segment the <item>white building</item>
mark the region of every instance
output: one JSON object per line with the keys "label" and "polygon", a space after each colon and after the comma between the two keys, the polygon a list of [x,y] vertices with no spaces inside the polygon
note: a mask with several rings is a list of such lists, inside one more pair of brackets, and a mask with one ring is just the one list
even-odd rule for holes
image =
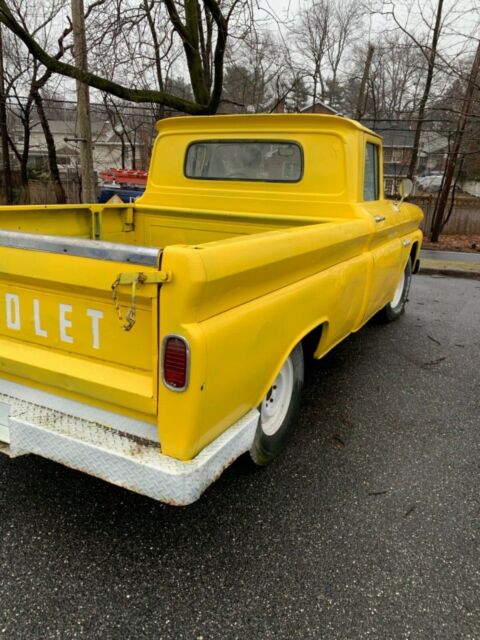
{"label": "white building", "polygon": [[[79,171],[79,153],[78,130],[75,120],[56,120],[49,120],[50,128],[56,147],[58,166],[62,175],[76,175]],[[122,168],[122,143],[120,137],[113,130],[109,121],[92,121],[94,171],[98,172],[112,167],[117,168]],[[45,137],[39,121],[34,119],[30,134],[29,155],[29,167],[41,173],[48,172],[48,158]],[[11,137],[19,152],[22,153],[24,142],[24,131],[21,121],[12,116]],[[149,134],[141,136],[137,130],[135,144],[136,165],[144,163],[146,138]],[[125,168],[132,168],[132,151],[127,139],[125,137],[124,150],[124,160]],[[16,156],[12,156],[13,163],[18,162]],[[148,124],[144,129],[148,130]]]}

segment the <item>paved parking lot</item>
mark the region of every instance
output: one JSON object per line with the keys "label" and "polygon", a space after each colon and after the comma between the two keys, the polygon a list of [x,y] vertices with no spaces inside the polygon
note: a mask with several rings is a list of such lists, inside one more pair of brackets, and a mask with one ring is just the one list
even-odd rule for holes
{"label": "paved parking lot", "polygon": [[480,464],[480,282],[421,276],[414,278],[408,312],[399,322],[386,326],[372,323],[350,338],[310,371],[297,431],[283,457],[267,469],[252,471],[244,459],[237,461],[196,505],[182,509],[165,506],[33,456],[10,461],[0,456],[0,637],[38,639],[102,638],[207,639],[297,638],[302,639],[480,639]]}

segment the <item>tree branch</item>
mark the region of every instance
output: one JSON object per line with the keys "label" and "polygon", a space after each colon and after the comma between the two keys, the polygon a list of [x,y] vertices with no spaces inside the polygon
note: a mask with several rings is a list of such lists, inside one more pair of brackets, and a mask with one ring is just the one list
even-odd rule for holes
{"label": "tree branch", "polygon": [[[22,41],[33,56],[49,70],[80,81],[102,91],[109,93],[125,100],[140,103],[159,103],[176,110],[194,115],[206,114],[211,112],[210,104],[199,104],[161,91],[132,89],[92,73],[81,70],[70,64],[61,61],[44,50],[39,44],[16,20],[4,0],[0,0],[0,21]],[[214,0],[204,0],[215,4]],[[219,41],[223,39],[219,37]]]}

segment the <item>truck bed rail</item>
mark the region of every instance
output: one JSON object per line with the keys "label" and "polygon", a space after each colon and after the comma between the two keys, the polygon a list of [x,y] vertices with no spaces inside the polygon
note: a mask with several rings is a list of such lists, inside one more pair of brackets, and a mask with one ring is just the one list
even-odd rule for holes
{"label": "truck bed rail", "polygon": [[19,249],[25,249],[50,253],[83,257],[148,266],[159,267],[162,252],[162,248],[130,245],[96,240],[74,238],[62,236],[48,235],[0,230],[0,246]]}

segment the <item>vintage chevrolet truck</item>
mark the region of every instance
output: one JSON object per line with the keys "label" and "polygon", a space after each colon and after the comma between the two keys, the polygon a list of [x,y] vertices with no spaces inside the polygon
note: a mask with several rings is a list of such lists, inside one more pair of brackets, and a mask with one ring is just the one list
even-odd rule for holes
{"label": "vintage chevrolet truck", "polygon": [[0,449],[11,457],[34,453],[170,504],[189,505],[235,458],[248,451],[256,464],[265,465],[278,454],[294,425],[302,387],[305,357],[320,358],[379,312],[392,321],[403,313],[411,278],[419,263],[421,209],[402,201],[384,200],[381,137],[344,117],[313,114],[274,114],[169,118],[159,124],[145,194],[132,205],[17,206],[0,208]]}

